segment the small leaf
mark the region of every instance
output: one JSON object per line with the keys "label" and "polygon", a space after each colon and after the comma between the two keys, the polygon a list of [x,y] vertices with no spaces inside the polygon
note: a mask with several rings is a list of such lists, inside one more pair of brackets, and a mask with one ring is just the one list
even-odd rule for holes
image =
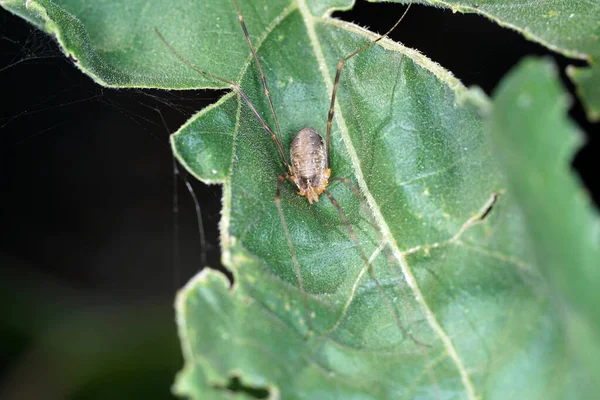
{"label": "small leaf", "polygon": [[568,75],[577,87],[577,93],[586,107],[588,118],[592,121],[600,121],[600,66],[594,65],[593,67],[587,68],[578,68],[570,66],[567,70]]}
{"label": "small leaf", "polygon": [[[600,68],[597,63],[600,58],[600,3],[590,1],[572,0],[550,1],[496,0],[480,0],[476,2],[461,0],[418,0],[414,2],[451,8],[453,12],[474,13],[482,15],[501,25],[518,31],[528,39],[539,43],[552,50],[573,58],[587,60],[592,65],[587,68],[578,68],[570,67],[570,77],[577,86],[588,116],[591,121],[600,121]],[[405,4],[412,2],[409,0],[385,0]],[[374,2],[380,2],[383,0],[368,0]]]}

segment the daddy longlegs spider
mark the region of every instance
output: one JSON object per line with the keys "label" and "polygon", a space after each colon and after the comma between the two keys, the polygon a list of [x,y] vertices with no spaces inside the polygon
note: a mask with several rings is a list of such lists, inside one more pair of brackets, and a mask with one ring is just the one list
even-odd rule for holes
{"label": "daddy longlegs spider", "polygon": [[[275,203],[290,251],[299,288],[301,292],[307,327],[307,337],[312,333],[310,312],[300,266],[281,203],[281,187],[286,180],[297,189],[300,196],[304,196],[310,204],[319,201],[320,194],[324,193],[335,208],[382,299],[393,316],[396,324],[403,334],[419,346],[428,346],[411,335],[401,322],[399,316],[374,273],[371,262],[363,250],[356,234],[346,214],[334,196],[327,188],[330,180],[340,181],[351,189],[369,216],[370,212],[361,192],[348,178],[338,177],[331,177],[331,166],[330,149],[332,124],[335,111],[336,98],[343,66],[347,61],[371,47],[388,35],[398,26],[410,8],[412,1],[396,23],[386,32],[340,60],[337,65],[328,114],[325,140],[315,129],[308,127],[299,130],[294,136],[290,145],[290,157],[286,156],[281,131],[265,75],[249,34],[237,0],[233,0],[242,30],[251,52],[260,77],[261,84],[274,122],[274,131],[253,104],[247,95],[236,82],[218,76],[195,66],[176,50],[155,27],[155,33],[170,51],[175,56],[183,63],[205,77],[225,83],[238,94],[274,142],[286,171],[279,175],[276,186]],[[375,223],[371,220],[370,222],[379,236],[379,232]]]}

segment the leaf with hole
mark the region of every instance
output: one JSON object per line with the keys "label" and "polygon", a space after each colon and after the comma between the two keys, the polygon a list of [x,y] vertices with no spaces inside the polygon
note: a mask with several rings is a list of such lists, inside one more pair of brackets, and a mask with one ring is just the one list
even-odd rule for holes
{"label": "leaf with hole", "polygon": [[[224,279],[208,271],[198,276],[181,292],[178,302],[181,333],[189,363],[178,379],[178,392],[196,397],[203,393],[195,384],[198,363],[213,374],[204,378],[222,387],[235,375],[249,386],[268,388],[286,398],[347,398],[359,393],[366,398],[504,397],[511,392],[530,397],[563,398],[574,389],[563,367],[569,356],[558,316],[553,311],[550,294],[535,266],[535,258],[521,212],[485,139],[483,121],[476,106],[464,98],[484,100],[467,91],[445,71],[417,53],[387,41],[350,61],[343,72],[333,136],[332,174],[352,178],[365,194],[387,248],[374,260],[374,271],[410,333],[432,347],[419,346],[401,333],[368,274],[333,207],[325,201],[311,207],[288,186],[282,201],[307,288],[314,335],[305,339],[306,323],[289,250],[273,200],[276,177],[283,172],[274,145],[245,106],[232,94],[198,116],[172,138],[176,154],[200,179],[225,183],[223,230],[225,262],[234,271],[235,285],[230,292]],[[347,24],[314,15],[302,1],[256,41],[287,143],[298,129],[309,125],[323,132],[336,62],[376,36]],[[360,235],[361,247],[374,258],[381,244],[352,193],[341,184],[332,188]],[[269,115],[254,65],[249,57],[239,81],[263,115]],[[303,44],[296,64],[279,49],[293,48],[296,41]],[[225,129],[215,131],[215,121]]]}

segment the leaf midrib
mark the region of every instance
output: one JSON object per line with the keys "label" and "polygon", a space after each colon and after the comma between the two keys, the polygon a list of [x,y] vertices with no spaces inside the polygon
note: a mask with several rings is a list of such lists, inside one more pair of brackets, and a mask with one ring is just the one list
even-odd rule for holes
{"label": "leaf midrib", "polygon": [[[477,398],[474,387],[464,365],[451,340],[442,328],[426,301],[407,262],[402,255],[397,243],[384,219],[376,201],[371,193],[365,180],[360,166],[360,162],[349,135],[349,131],[337,99],[335,105],[335,119],[343,141],[348,152],[353,171],[359,187],[363,194],[386,243],[390,245],[393,254],[401,266],[401,270],[416,300],[421,307],[431,328],[439,337],[459,372],[469,398],[474,400]],[[305,0],[297,0],[298,8],[303,17],[311,45],[320,68],[321,74],[330,94],[333,89],[333,83],[327,63],[315,29],[315,18],[310,12]],[[403,47],[394,43],[394,51],[401,51]]]}

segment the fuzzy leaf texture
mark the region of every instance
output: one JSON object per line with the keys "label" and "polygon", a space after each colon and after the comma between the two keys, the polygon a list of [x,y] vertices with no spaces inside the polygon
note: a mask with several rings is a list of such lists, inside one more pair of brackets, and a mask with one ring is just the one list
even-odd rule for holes
{"label": "fuzzy leaf texture", "polygon": [[[548,66],[531,61],[508,79],[492,104],[481,93],[468,91],[447,71],[415,51],[385,40],[347,63],[342,74],[332,135],[332,176],[349,178],[364,194],[370,211],[366,214],[354,193],[339,181],[330,185],[368,257],[385,296],[381,296],[336,210],[325,196],[312,206],[287,183],[282,188],[282,205],[307,290],[312,332],[307,336],[307,321],[290,251],[274,201],[277,176],[285,171],[274,144],[241,99],[232,92],[191,119],[172,138],[173,150],[180,161],[197,179],[224,185],[221,237],[224,264],[234,273],[235,285],[230,289],[224,275],[206,268],[180,291],[177,301],[177,317],[186,364],[176,381],[174,392],[194,399],[253,398],[265,395],[287,399],[538,398],[586,398],[599,389],[591,378],[598,374],[598,317],[592,288],[597,279],[597,215],[581,197],[579,185],[570,175],[568,162],[575,148],[574,129],[567,121],[562,92]],[[8,1],[1,4],[57,37],[67,53],[77,60],[78,66],[102,84],[121,87],[158,87],[170,89],[223,88],[222,82],[208,80],[177,60],[152,31],[155,26],[179,52],[199,67],[239,83],[263,117],[272,122],[257,72],[230,2],[167,1]],[[331,10],[351,7],[350,0],[288,0],[284,1],[241,1],[241,8],[267,78],[287,150],[294,132],[309,125],[324,134],[336,63],[377,36],[372,33],[328,16]],[[518,107],[527,89],[528,107]]]}

